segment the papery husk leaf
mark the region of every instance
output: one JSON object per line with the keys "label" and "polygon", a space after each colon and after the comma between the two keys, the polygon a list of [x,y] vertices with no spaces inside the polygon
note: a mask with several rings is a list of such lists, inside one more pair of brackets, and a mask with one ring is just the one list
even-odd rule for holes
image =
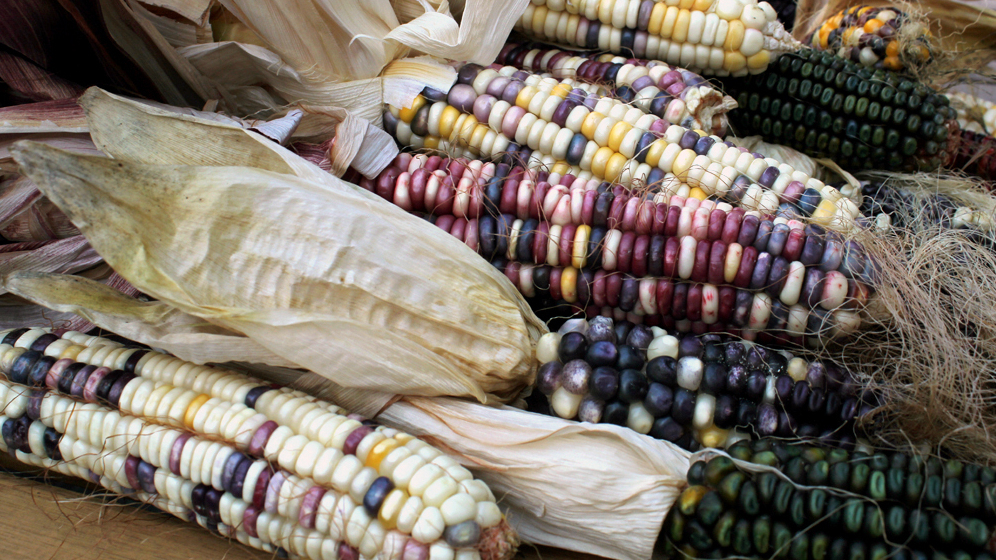
{"label": "papery husk leaf", "polygon": [[176,105],[201,107],[206,99],[222,97],[221,93],[176,52],[143,15],[146,10],[132,0],[100,0],[101,13],[108,33],[119,48],[133,60],[153,83],[165,102]]}
{"label": "papery husk leaf", "polygon": [[32,181],[26,177],[17,176],[0,182],[0,227],[2,227],[36,201],[43,196]]}
{"label": "papery husk leaf", "polygon": [[5,83],[20,95],[32,101],[45,101],[74,98],[80,95],[84,89],[79,86],[52,74],[26,59],[8,52],[0,52],[0,81]]}
{"label": "papery husk leaf", "polygon": [[330,176],[321,184],[258,169],[226,167],[152,166],[74,155],[24,141],[14,148],[15,158],[40,189],[66,212],[108,263],[138,289],[183,311],[248,336],[277,355],[344,385],[409,394],[511,398],[532,381],[535,373],[533,345],[545,328],[508,280],[466,246],[430,224]]}
{"label": "papery husk leaf", "polygon": [[[86,111],[92,128],[91,135],[102,150],[116,158],[151,164],[168,164],[250,166],[321,181],[330,180],[324,172],[267,139],[236,124],[206,121],[198,116],[186,116],[114,95],[92,87],[80,100]],[[324,123],[338,118],[342,134],[332,155],[344,171],[348,165],[371,177],[388,165],[397,153],[397,147],[386,133],[340,109],[325,107]],[[319,117],[307,119],[316,109],[308,107],[301,121],[315,127]],[[316,129],[304,130],[303,135],[315,134]]]}
{"label": "papery husk leaf", "polygon": [[[48,272],[65,273],[69,274],[89,268],[101,262],[101,257],[96,253],[83,236],[78,236],[54,241],[33,249],[15,252],[8,252],[0,253],[0,278],[8,274],[19,271]],[[0,295],[5,292],[0,288]]]}
{"label": "papery husk leaf", "polygon": [[198,27],[191,22],[161,15],[159,15],[148,10],[144,10],[141,16],[154,26],[156,30],[168,44],[174,48],[180,48],[200,43],[198,31]]}
{"label": "papery husk leaf", "polygon": [[78,236],[80,232],[70,221],[66,215],[47,199],[41,198],[28,206],[23,211],[7,220],[0,230],[0,235],[10,241],[27,241],[61,239]]}
{"label": "papery husk leaf", "polygon": [[71,152],[99,156],[104,154],[94,146],[89,134],[82,133],[78,134],[70,133],[46,133],[42,134],[0,134],[0,175],[8,173],[20,178],[19,170],[12,158],[9,149],[16,142],[23,139],[28,139]]}
{"label": "papery husk leaf", "polygon": [[49,133],[53,132],[68,133],[84,133],[88,131],[84,112],[75,99],[61,99],[0,108],[0,134],[31,133]]}
{"label": "papery husk leaf", "polygon": [[206,22],[211,5],[214,0],[141,0],[143,4],[167,9],[185,18],[191,22],[197,24],[202,24]]}
{"label": "papery husk leaf", "polygon": [[460,24],[447,12],[429,11],[391,31],[386,38],[395,40],[417,51],[450,60],[464,60],[486,65],[492,63],[500,51],[505,39],[529,4],[529,0],[467,0]]}
{"label": "papery husk leaf", "polygon": [[51,328],[55,330],[87,332],[93,328],[93,324],[73,313],[55,311],[26,301],[19,297],[10,294],[0,295],[0,330],[21,328],[27,325]]}
{"label": "papery husk leaf", "polygon": [[263,136],[244,129],[235,122],[210,121],[203,118],[156,107],[112,94],[92,87],[80,100],[91,128],[91,136],[99,149],[117,159],[148,164],[210,166],[252,166],[280,173],[288,173],[310,178],[321,177],[322,173],[307,165]]}
{"label": "papery husk leaf", "polygon": [[112,287],[96,281],[76,276],[21,271],[6,276],[3,286],[12,293],[55,311],[76,314],[97,326],[134,341],[167,351],[183,359],[201,364],[234,361],[265,362],[282,367],[295,367],[291,363],[276,356],[250,339],[209,323],[202,319],[189,315],[162,302],[144,302],[129,296]]}
{"label": "papery husk leaf", "polygon": [[623,560],[645,560],[651,557],[665,517],[685,484],[690,454],[668,442],[641,435],[628,428],[609,424],[579,423],[502,406],[490,407],[454,399],[405,397],[384,407],[384,395],[369,391],[342,388],[313,376],[301,378],[297,386],[311,393],[328,397],[348,410],[411,433],[458,458],[492,489],[511,523],[524,541]]}
{"label": "papery husk leaf", "polygon": [[262,39],[270,49],[304,76],[308,82],[338,81],[376,77],[385,65],[402,54],[404,47],[383,39],[398,23],[388,0],[365,0],[361,2],[327,2],[315,0],[273,0],[265,3],[252,0],[220,0],[221,4]]}

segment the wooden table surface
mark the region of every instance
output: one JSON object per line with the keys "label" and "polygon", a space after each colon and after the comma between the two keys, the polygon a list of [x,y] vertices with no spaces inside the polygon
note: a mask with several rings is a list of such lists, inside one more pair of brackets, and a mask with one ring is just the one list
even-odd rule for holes
{"label": "wooden table surface", "polygon": [[[6,547],[0,557],[4,560],[271,560],[274,556],[209,533],[200,527],[151,508],[117,503],[111,498],[83,495],[79,491],[45,483],[35,472],[24,472],[24,467],[4,453],[0,453],[0,467],[8,472],[0,472],[0,534],[16,545]],[[597,557],[551,549],[539,549],[523,546],[518,558],[533,560],[598,560]],[[53,477],[52,482],[63,484],[71,480],[64,477]]]}

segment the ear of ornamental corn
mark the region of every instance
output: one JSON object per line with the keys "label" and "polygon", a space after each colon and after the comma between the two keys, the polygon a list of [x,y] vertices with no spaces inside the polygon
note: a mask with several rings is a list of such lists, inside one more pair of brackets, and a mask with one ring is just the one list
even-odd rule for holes
{"label": "ear of ornamental corn", "polygon": [[[884,230],[892,226],[903,228],[910,226],[912,221],[949,228],[964,229],[976,229],[983,232],[991,231],[994,227],[992,216],[986,211],[959,205],[956,201],[947,196],[940,194],[913,193],[899,186],[892,185],[888,182],[862,181],[862,211],[874,223],[875,227]],[[977,241],[988,243],[987,236],[977,236]]]}
{"label": "ear of ornamental corn", "polygon": [[689,195],[701,199],[714,196],[751,210],[774,214],[784,201],[797,202],[799,190],[811,189],[820,196],[803,210],[817,222],[846,230],[856,216],[839,192],[779,161],[740,150],[700,131],[689,130],[614,99],[597,96],[579,89],[571,90],[556,81],[507,67],[497,69],[468,64],[460,69],[457,82],[448,93],[427,90],[415,99],[412,107],[400,110],[391,106],[384,116],[385,128],[405,147],[466,151],[471,157],[490,158],[499,156],[537,168],[586,180],[593,178],[629,186],[635,182],[654,184],[661,180],[690,186]]}
{"label": "ear of ornamental corn", "polygon": [[777,20],[776,12],[766,2],[756,3],[739,0],[537,0],[528,5],[515,29],[531,39],[664,61],[702,74],[719,75],[743,75],[762,72],[783,52],[794,50],[798,44]]}
{"label": "ear of ornamental corn", "polygon": [[360,184],[411,212],[426,213],[428,220],[458,238],[501,270],[540,312],[550,305],[565,304],[592,315],[612,310],[635,314],[650,323],[685,332],[730,331],[751,339],[760,334],[802,344],[805,336],[812,339],[846,335],[859,325],[857,310],[863,307],[872,293],[873,267],[859,245],[815,225],[805,225],[792,204],[784,203],[777,216],[766,216],[726,204],[661,192],[651,197],[601,183],[490,163],[451,161],[418,155],[398,157],[397,166],[374,180],[360,180]]}
{"label": "ear of ornamental corn", "polygon": [[671,552],[709,558],[772,558],[845,560],[898,558],[903,559],[943,558],[965,560],[992,560],[988,545],[996,515],[996,472],[990,467],[889,452],[864,453],[763,439],[753,442],[740,442],[728,449],[730,458],[769,468],[753,471],[723,455],[694,462],[688,471],[688,485],[666,519],[662,536]]}
{"label": "ear of ornamental corn", "polygon": [[560,331],[543,336],[537,346],[537,360],[542,364],[537,379],[538,391],[530,406],[532,410],[551,413],[563,418],[625,425],[636,431],[673,442],[686,448],[725,447],[741,439],[769,436],[818,438],[849,448],[855,444],[855,420],[875,407],[875,395],[859,389],[849,373],[831,362],[809,361],[785,352],[718,335],[672,335],[659,328],[596,317],[588,321],[569,320]]}
{"label": "ear of ornamental corn", "polygon": [[829,54],[806,49],[797,53],[785,54],[766,74],[724,81],[724,88],[738,100],[739,108],[729,113],[734,134],[742,136],[759,135],[770,141],[788,145],[814,157],[829,157],[846,168],[906,171],[935,169],[951,163],[953,153],[949,147],[950,137],[958,129],[946,97],[933,92],[924,86],[891,72],[867,69]]}
{"label": "ear of ornamental corn", "polygon": [[689,129],[702,129],[720,137],[725,136],[728,123],[725,113],[736,106],[735,101],[718,90],[701,77],[689,71],[660,62],[641,59],[629,59],[611,54],[586,56],[540,44],[507,43],[494,62],[541,74],[543,78],[550,76],[574,88],[581,88],[603,96],[609,95],[626,103],[631,103],[652,114]]}
{"label": "ear of ornamental corn", "polygon": [[[991,136],[965,130],[960,132],[955,140],[957,145],[953,167],[988,180],[996,180],[996,138]],[[989,189],[994,190],[990,182]]]}
{"label": "ear of ornamental corn", "polygon": [[956,109],[958,117],[958,122],[961,129],[982,134],[991,134],[996,133],[996,103],[973,95],[961,92],[950,92],[946,94],[950,101],[952,107]]}
{"label": "ear of ornamental corn", "polygon": [[814,49],[826,51],[869,68],[900,71],[912,66],[918,66],[929,62],[931,58],[929,43],[931,35],[925,25],[919,31],[919,35],[913,36],[909,33],[900,38],[901,31],[910,27],[911,23],[907,14],[895,8],[866,6],[851,6],[836,14],[824,22],[805,42]]}
{"label": "ear of ornamental corn", "polygon": [[186,363],[170,356],[76,333],[59,336],[41,329],[19,329],[0,333],[0,370],[9,380],[0,380],[0,416],[4,448],[29,464],[67,462],[66,470],[182,515],[255,547],[312,560],[394,558],[510,558],[516,542],[486,486],[453,460],[412,436],[369,422],[299,392],[276,388],[232,371]]}

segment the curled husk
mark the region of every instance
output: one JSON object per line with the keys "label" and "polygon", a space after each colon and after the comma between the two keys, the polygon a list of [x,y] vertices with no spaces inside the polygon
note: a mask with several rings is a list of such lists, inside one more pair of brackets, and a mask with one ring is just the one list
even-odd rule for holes
{"label": "curled husk", "polygon": [[[146,165],[77,155],[23,141],[12,148],[15,159],[38,187],[70,217],[105,260],[136,288],[183,311],[249,337],[285,360],[319,373],[343,385],[393,391],[402,394],[471,396],[481,401],[511,399],[534,378],[533,344],[545,329],[508,281],[464,245],[444,232],[315,168],[313,174],[327,177],[322,183],[254,168]],[[286,158],[311,166],[284,149]]]}

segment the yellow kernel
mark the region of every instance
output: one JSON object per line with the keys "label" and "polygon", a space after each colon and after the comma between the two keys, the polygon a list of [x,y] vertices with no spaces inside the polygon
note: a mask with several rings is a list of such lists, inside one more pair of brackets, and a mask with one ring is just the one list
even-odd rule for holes
{"label": "yellow kernel", "polygon": [[417,111],[423,107],[428,101],[421,95],[417,95],[413,101],[412,106],[408,108],[402,108],[399,112],[399,118],[406,123],[410,123]]}

